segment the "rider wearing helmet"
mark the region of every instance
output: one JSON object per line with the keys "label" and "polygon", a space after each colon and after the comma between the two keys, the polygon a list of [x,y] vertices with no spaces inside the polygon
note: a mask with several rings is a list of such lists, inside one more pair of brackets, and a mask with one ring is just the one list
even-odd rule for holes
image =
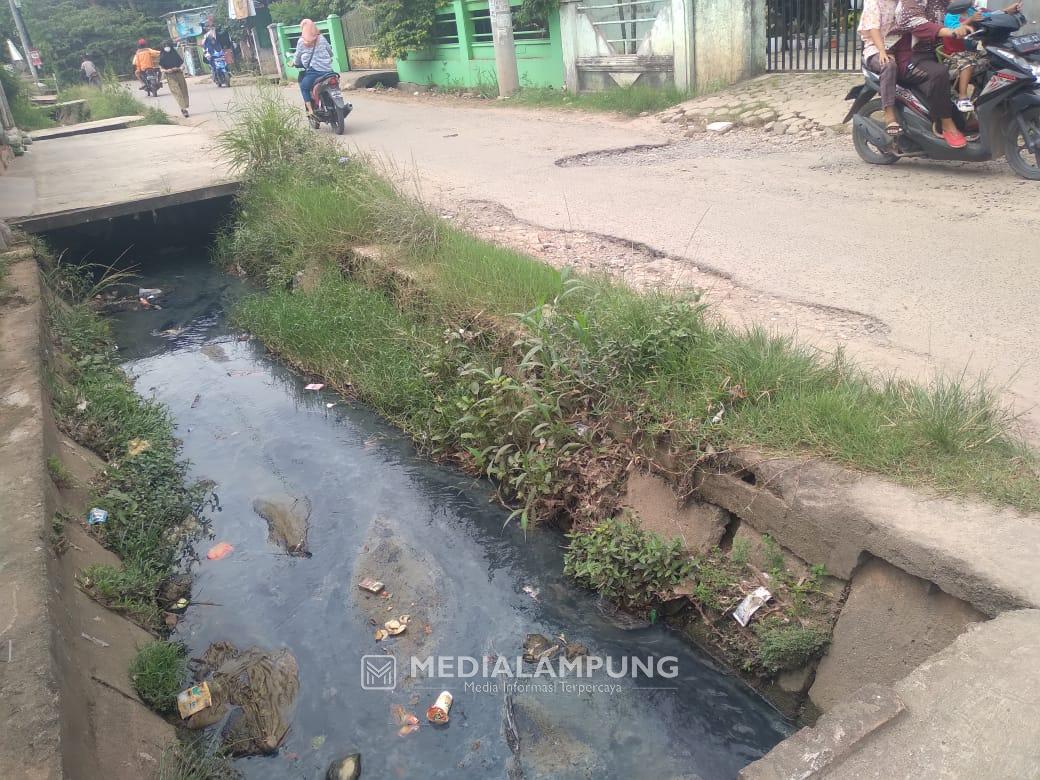
{"label": "rider wearing helmet", "polygon": [[146,70],[157,68],[160,51],[149,48],[146,39],[142,38],[137,41],[137,50],[133,58],[132,63],[135,74],[141,82],[141,90],[145,89],[144,78]]}

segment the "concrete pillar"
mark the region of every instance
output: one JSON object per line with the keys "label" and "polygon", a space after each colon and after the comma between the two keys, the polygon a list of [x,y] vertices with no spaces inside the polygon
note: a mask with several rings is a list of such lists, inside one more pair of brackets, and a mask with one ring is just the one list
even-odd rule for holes
{"label": "concrete pillar", "polygon": [[331,13],[326,19],[328,30],[328,37],[333,51],[335,68],[339,72],[345,72],[350,70],[349,60],[343,32],[342,21],[341,17]]}
{"label": "concrete pillar", "polygon": [[695,83],[693,67],[694,63],[693,39],[693,11],[692,6],[695,0],[671,0],[672,32],[673,37],[674,83],[676,88],[685,92],[689,92]]}
{"label": "concrete pillar", "polygon": [[[452,9],[455,16],[458,41],[458,47],[460,63],[466,74],[470,74],[470,63],[472,59],[473,29],[463,0],[453,0]],[[468,86],[477,86],[466,81]]]}
{"label": "concrete pillar", "polygon": [[489,4],[498,82],[500,96],[514,95],[520,88],[510,0],[490,0]]}
{"label": "concrete pillar", "polygon": [[283,53],[279,44],[280,40],[277,30],[278,24],[272,24],[268,26],[268,31],[271,42],[278,75],[281,80],[286,78],[284,70],[283,57]]}
{"label": "concrete pillar", "polygon": [[566,90],[576,94],[580,88],[576,61],[578,56],[577,44],[578,40],[578,13],[577,8],[581,0],[560,0],[559,8],[560,26],[560,35],[564,73],[564,85]]}

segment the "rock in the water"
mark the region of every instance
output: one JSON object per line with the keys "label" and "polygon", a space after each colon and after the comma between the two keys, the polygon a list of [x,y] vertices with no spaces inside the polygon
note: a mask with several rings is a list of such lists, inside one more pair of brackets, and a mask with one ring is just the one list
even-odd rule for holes
{"label": "rock in the water", "polygon": [[210,684],[213,706],[193,715],[186,724],[190,728],[199,728],[216,722],[228,708],[232,708],[231,715],[222,732],[225,746],[234,756],[269,754],[276,752],[290,727],[292,713],[299,688],[299,669],[294,656],[285,649],[274,652],[251,648],[241,652],[229,642],[219,642],[209,646],[202,658],[202,671],[213,673]]}
{"label": "rock in the water", "polygon": [[332,763],[329,767],[326,774],[326,780],[355,780],[360,777],[361,771],[361,757],[360,753],[353,753]]}
{"label": "rock in the water", "polygon": [[307,546],[308,523],[311,511],[309,499],[286,496],[277,496],[272,498],[256,499],[253,503],[253,508],[257,515],[266,520],[268,525],[268,540],[278,545],[291,555],[309,558],[311,554]]}
{"label": "rock in the water", "polygon": [[544,659],[550,659],[556,656],[560,650],[560,645],[541,634],[528,634],[525,639],[523,646],[523,659],[530,663],[536,663]]}
{"label": "rock in the water", "polygon": [[577,642],[571,642],[566,645],[565,650],[565,655],[567,660],[570,661],[577,657],[586,656],[589,654],[589,650],[584,644]]}
{"label": "rock in the water", "polygon": [[221,344],[207,344],[202,347],[200,351],[209,358],[217,362],[227,362],[229,359]]}

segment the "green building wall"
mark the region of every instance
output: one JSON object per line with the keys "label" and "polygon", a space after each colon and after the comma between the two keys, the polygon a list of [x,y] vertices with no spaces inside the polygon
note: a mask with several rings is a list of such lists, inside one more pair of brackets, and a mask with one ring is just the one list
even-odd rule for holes
{"label": "green building wall", "polygon": [[[473,88],[497,83],[493,42],[474,42],[474,32],[470,11],[488,9],[488,0],[453,0],[452,5],[458,30],[458,43],[434,45],[408,54],[407,58],[396,61],[400,81],[435,86]],[[559,11],[552,10],[547,20],[548,38],[516,41],[515,45],[520,82],[522,87],[563,87],[564,77]]]}
{"label": "green building wall", "polygon": [[[341,19],[335,15],[330,15],[324,20],[317,21],[316,25],[329,41],[333,51],[333,68],[338,72],[346,72],[350,70],[349,60],[345,43]],[[298,38],[300,31],[299,25],[291,25],[277,24],[275,32],[278,40],[280,53],[283,58],[283,70],[288,79],[297,79],[300,70],[292,66],[295,48],[288,39],[290,35]]]}

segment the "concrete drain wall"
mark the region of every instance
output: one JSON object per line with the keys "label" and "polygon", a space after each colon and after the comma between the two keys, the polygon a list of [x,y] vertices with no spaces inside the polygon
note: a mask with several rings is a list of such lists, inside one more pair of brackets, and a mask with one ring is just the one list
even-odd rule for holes
{"label": "concrete drain wall", "polygon": [[[1035,750],[1040,712],[1040,585],[1033,571],[1040,552],[1040,525],[1035,517],[966,500],[926,497],[907,488],[821,462],[769,457],[741,450],[695,478],[694,498],[681,503],[666,480],[647,474],[630,474],[625,502],[645,528],[666,537],[682,537],[691,552],[704,553],[717,544],[728,550],[737,539],[748,539],[752,552],[766,533],[780,545],[786,567],[795,574],[819,563],[846,588],[826,654],[807,669],[781,674],[764,693],[782,705],[804,696],[806,721],[822,711],[821,717],[741,772],[741,780],[778,780],[792,778],[1040,777],[1040,759]],[[752,554],[749,562],[764,570],[766,563]]]}
{"label": "concrete drain wall", "polygon": [[[934,583],[917,577],[861,549],[853,554],[839,539],[827,544],[844,561],[837,576],[827,577],[826,587],[834,593],[846,592],[826,655],[806,668],[782,673],[762,692],[790,713],[806,695],[812,704],[805,716],[812,721],[814,712],[825,712],[866,684],[894,683],[957,638],[970,624],[987,619],[986,613],[945,592]],[[725,506],[696,498],[681,504],[665,479],[634,471],[627,480],[625,503],[643,528],[667,539],[680,538],[688,551],[702,555],[719,546],[725,553],[742,540],[749,553],[748,563],[764,573],[768,570],[765,533],[779,544],[785,566],[796,579],[809,576],[812,565],[828,559],[821,546],[818,558],[806,558],[793,552],[791,546],[812,550],[819,540],[809,538],[778,487],[742,468],[730,475],[714,474],[703,480],[699,494],[713,497]],[[768,512],[773,523],[763,519]]]}

